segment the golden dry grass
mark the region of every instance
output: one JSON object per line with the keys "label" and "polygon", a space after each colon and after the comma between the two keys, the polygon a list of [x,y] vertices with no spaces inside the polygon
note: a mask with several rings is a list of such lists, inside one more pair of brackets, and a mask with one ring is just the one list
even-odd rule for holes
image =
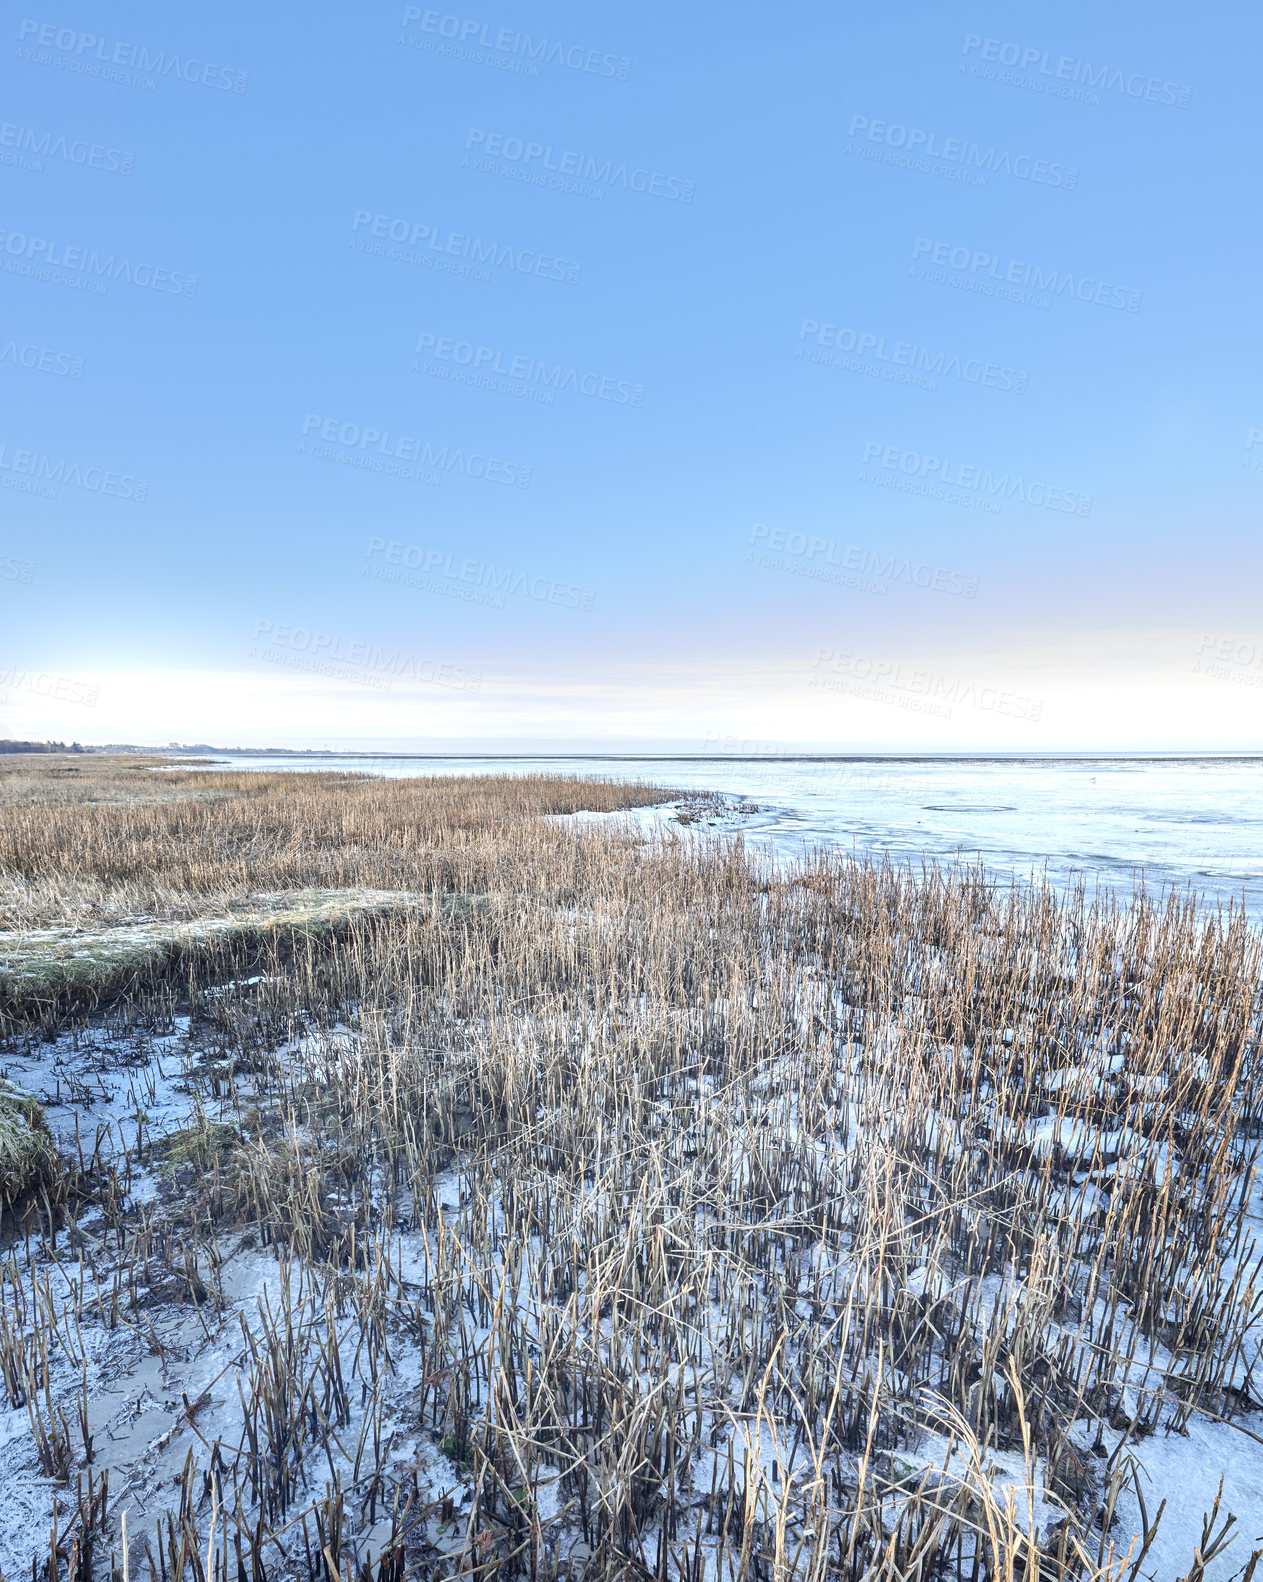
{"label": "golden dry grass", "polygon": [[0,753],[0,804],[34,803],[47,808],[94,802],[147,802],[184,794],[162,777],[151,773],[152,768],[175,761],[158,755],[124,754],[34,754]]}
{"label": "golden dry grass", "polygon": [[346,773],[154,772],[132,760],[29,756],[20,765],[0,764],[0,861],[0,929],[15,930],[71,924],[86,926],[143,918],[184,918],[248,906],[255,897],[298,889],[480,890],[512,847],[507,830],[540,815],[613,810],[662,800],[668,793],[646,785],[536,775],[388,780]]}

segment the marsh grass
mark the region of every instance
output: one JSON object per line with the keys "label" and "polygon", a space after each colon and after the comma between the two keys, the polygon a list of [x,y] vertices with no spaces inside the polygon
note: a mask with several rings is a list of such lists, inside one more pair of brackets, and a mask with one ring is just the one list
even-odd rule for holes
{"label": "marsh grass", "polygon": [[477,880],[504,862],[510,833],[528,819],[580,811],[608,812],[661,800],[668,794],[646,785],[574,780],[547,775],[389,780],[340,773],[164,772],[158,775],[124,761],[97,781],[79,759],[61,780],[59,758],[15,755],[0,765],[0,872],[4,877],[0,928],[10,931],[190,918],[247,909],[261,896],[311,890],[373,890],[476,893],[488,887]]}
{"label": "marsh grass", "polygon": [[107,928],[65,927],[0,933],[0,1005],[16,1017],[55,1020],[73,1006],[92,1009],[127,988],[138,992],[144,984],[197,973],[199,960],[213,955],[216,946],[230,940],[236,948],[258,948],[269,938],[285,937],[293,945],[304,939],[333,939],[356,914],[419,905],[477,904],[477,898],[424,898],[397,891],[347,890],[297,890],[278,895],[255,896],[225,916],[204,916],[185,921],[155,919]]}
{"label": "marsh grass", "polygon": [[6,1081],[0,1080],[0,1211],[19,1200],[41,1182],[51,1177],[55,1163],[55,1155],[41,1106],[33,1097]]}
{"label": "marsh grass", "polygon": [[[183,1454],[143,1537],[132,1515],[131,1575],[167,1579],[680,1578],[696,1582],[1108,1579],[1254,1572],[1227,1497],[1173,1535],[1145,1455],[1209,1423],[1249,1444],[1263,1400],[1255,1174],[1263,1122],[1259,1085],[1261,940],[1237,912],[1201,913],[1190,900],[997,886],[977,869],[902,868],[818,853],[778,869],[731,840],[570,826],[540,815],[643,805],[668,792],[534,777],[385,782],[319,775],[212,778],[188,774],[164,802],[0,807],[0,851],[12,915],[61,926],[71,917],[210,916],[286,890],[356,886],[479,900],[360,911],[327,935],[217,936],[194,972],[184,960],[102,1012],[128,1034],[188,1015],[195,1118],[165,1143],[138,1123],[129,1142],[82,1147],[22,1221],[4,1264],[0,1372],[31,1421],[31,1462],[64,1485],[57,1537],[31,1574],[87,1582],[119,1564],[120,1467],[105,1464],[70,1378],[89,1322],[138,1341],[164,1302],[217,1345],[238,1334],[230,1373],[172,1416],[164,1454]],[[229,1242],[244,1235],[274,1273],[249,1313],[228,1289]],[[158,1204],[136,1204],[131,1183],[164,1159],[171,1173]],[[77,1276],[52,1254],[98,1214]],[[35,1023],[13,1015],[10,1047],[32,1049]]]}

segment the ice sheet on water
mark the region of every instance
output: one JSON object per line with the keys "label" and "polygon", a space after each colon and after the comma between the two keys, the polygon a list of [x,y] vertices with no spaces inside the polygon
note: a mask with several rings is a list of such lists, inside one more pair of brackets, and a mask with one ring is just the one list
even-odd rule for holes
{"label": "ice sheet on water", "polygon": [[[1263,759],[1242,756],[1029,758],[795,756],[772,743],[739,743],[733,751],[711,739],[692,757],[427,758],[237,757],[218,761],[220,769],[354,770],[391,776],[561,773],[608,779],[638,779],[681,790],[721,793],[759,806],[759,814],[740,820],[746,840],[787,858],[814,844],[905,860],[980,856],[1000,878],[1044,873],[1058,886],[1085,870],[1106,888],[1128,895],[1139,870],[1151,888],[1192,886],[1216,904],[1244,900],[1255,918],[1263,915]],[[662,822],[673,814],[649,810],[646,822]]]}

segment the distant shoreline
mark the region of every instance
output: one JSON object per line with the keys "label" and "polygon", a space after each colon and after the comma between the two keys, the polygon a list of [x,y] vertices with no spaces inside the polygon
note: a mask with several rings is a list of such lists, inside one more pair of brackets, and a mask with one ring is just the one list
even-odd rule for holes
{"label": "distant shoreline", "polygon": [[141,753],[151,755],[216,755],[229,757],[334,758],[398,761],[473,761],[576,762],[795,763],[853,762],[858,763],[933,763],[1142,762],[1150,763],[1199,761],[1232,762],[1263,761],[1263,750],[1185,751],[1074,751],[1035,753],[808,753],[762,754],[631,752],[613,753],[577,752],[407,752],[227,747],[202,745],[174,747],[145,747],[128,744],[85,748],[85,752]]}

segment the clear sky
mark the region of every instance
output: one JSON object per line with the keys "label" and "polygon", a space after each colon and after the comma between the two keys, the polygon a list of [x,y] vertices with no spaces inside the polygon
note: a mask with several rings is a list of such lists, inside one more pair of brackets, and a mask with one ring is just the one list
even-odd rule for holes
{"label": "clear sky", "polygon": [[1259,13],[1251,6],[928,3],[588,7],[562,3],[152,6],[57,3],[7,12],[1,117],[0,735],[114,741],[443,749],[701,749],[732,738],[756,750],[1258,748],[1263,710],[1260,519],[1263,459],[1257,182]]}

